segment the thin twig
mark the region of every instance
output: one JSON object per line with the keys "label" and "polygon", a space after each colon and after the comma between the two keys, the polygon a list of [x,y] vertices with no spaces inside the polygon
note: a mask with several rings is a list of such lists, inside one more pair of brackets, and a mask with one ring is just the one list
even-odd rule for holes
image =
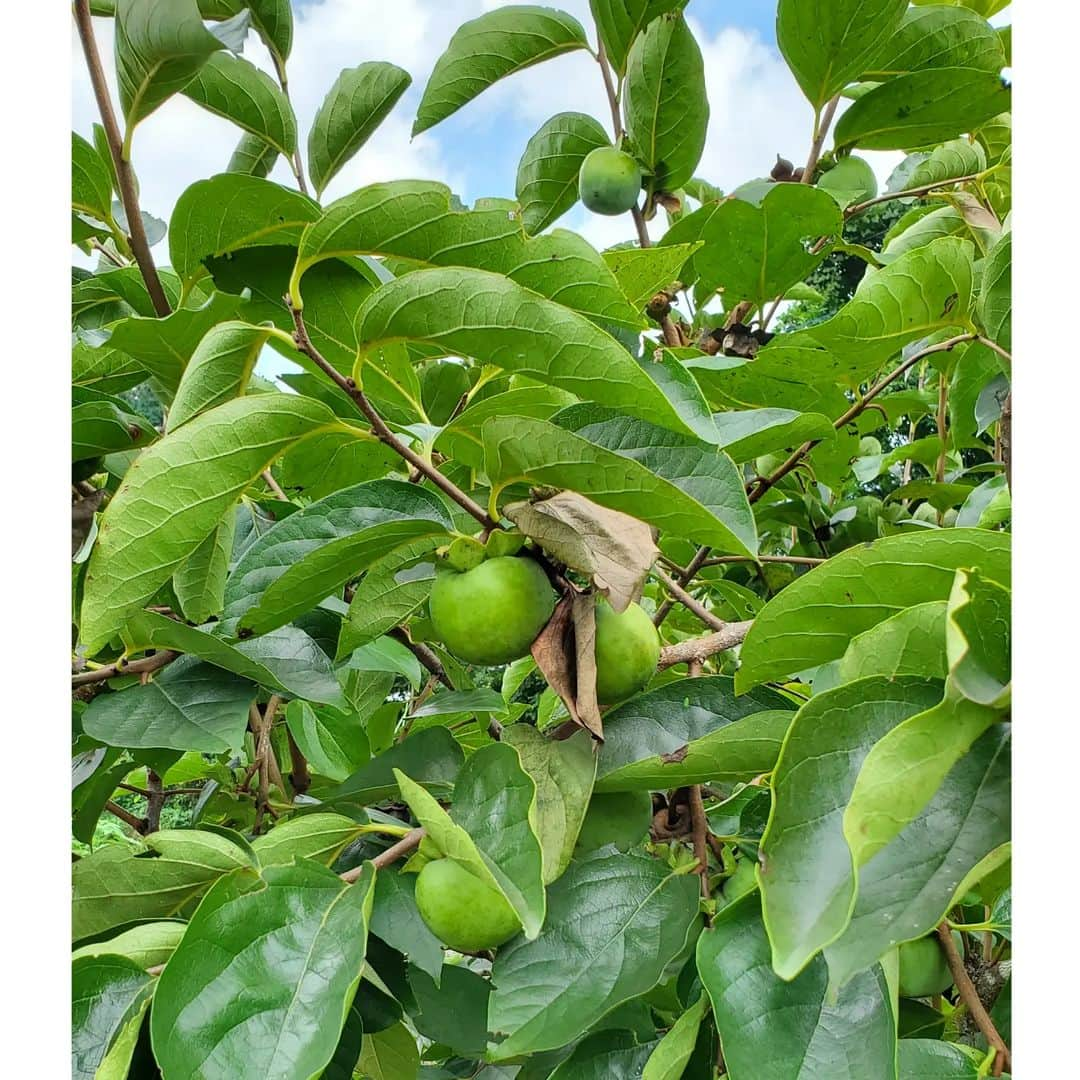
{"label": "thin twig", "polygon": [[1012,403],[1010,390],[1003,403],[999,424],[999,437],[1001,452],[1001,459],[1004,465],[1007,484],[1011,492],[1011,463],[1013,446],[1012,442]]}
{"label": "thin twig", "polygon": [[708,864],[708,847],[707,838],[709,830],[703,802],[701,784],[696,784],[689,787],[689,801],[691,814],[693,851],[698,863],[698,870],[702,897],[706,900],[710,899]]}
{"label": "thin twig", "polygon": [[128,266],[128,262],[117,253],[104,246],[96,237],[91,237],[89,241],[90,246],[105,258],[116,266],[122,268]]}
{"label": "thin twig", "polygon": [[944,483],[947,451],[946,433],[947,429],[948,381],[943,374],[939,374],[938,402],[936,418],[937,432],[941,444],[936,464],[935,475],[935,481],[939,484]]}
{"label": "thin twig", "polygon": [[1011,353],[992,340],[982,335],[977,335],[976,340],[990,349],[1003,359],[1011,366],[1012,362],[1012,358]]}
{"label": "thin twig", "polygon": [[734,647],[744,640],[752,624],[752,620],[726,623],[722,630],[702,637],[687,640],[663,647],[657,667],[661,671],[681,663],[691,664],[695,661],[701,662],[713,655]]}
{"label": "thin twig", "polygon": [[848,207],[844,212],[846,219],[854,216],[875,205],[891,200],[908,197],[918,197],[939,188],[973,181],[979,179],[980,174],[970,174],[961,177],[933,182],[910,189],[884,193],[876,197]]}
{"label": "thin twig", "polygon": [[276,498],[280,501],[289,501],[288,497],[272,475],[270,468],[263,470],[261,475],[264,481]]}
{"label": "thin twig", "polygon": [[155,311],[160,318],[171,313],[171,307],[166,296],[151,253],[140,213],[133,169],[123,153],[124,142],[115,116],[94,34],[89,0],[75,0],[73,10],[94,93],[115,168],[120,194],[126,217],[132,253],[142,275]]}
{"label": "thin twig", "polygon": [[444,493],[484,526],[492,529],[501,527],[485,510],[430,463],[396,437],[353,379],[343,376],[326,360],[312,343],[305,326],[302,311],[294,307],[290,297],[285,297],[285,302],[293,318],[295,329],[293,337],[298,349],[306,355],[340,388],[354,401],[368,420],[376,437],[396,452]]}
{"label": "thin twig", "polygon": [[111,800],[107,800],[104,807],[108,811],[133,829],[141,835],[145,833],[146,829],[146,822],[132,814],[128,811],[118,804]]}
{"label": "thin twig", "polygon": [[[693,558],[681,575],[678,584],[685,586],[698,572],[710,554],[711,548],[707,546],[701,546]],[[667,615],[673,608],[676,601],[673,593],[671,598],[667,599],[659,605],[653,619],[654,625],[660,627]]]}
{"label": "thin twig", "polygon": [[707,626],[714,630],[723,630],[727,624],[712,613],[686,591],[663,571],[655,566],[650,571],[671,595]]}
{"label": "thin twig", "polygon": [[111,664],[91,670],[80,672],[72,676],[71,685],[75,687],[107,680],[121,675],[132,674],[139,674],[156,671],[175,660],[180,654],[170,650],[162,650],[149,656],[130,662],[119,660]]}
{"label": "thin twig", "polygon": [[446,687],[453,690],[453,685],[437,655],[425,644],[412,641],[404,629],[399,626],[389,630],[388,635],[406,646],[427,671]]}
{"label": "thin twig", "polygon": [[602,39],[598,46],[597,60],[600,67],[609,106],[611,112],[614,142],[618,142],[623,133],[618,90],[616,89]]}
{"label": "thin twig", "polygon": [[[298,142],[290,161],[290,165],[300,191],[306,195],[310,194],[306,183],[302,159]],[[284,62],[275,51],[271,50],[278,80],[284,97],[291,103],[288,85],[287,75]]]}
{"label": "thin twig", "polygon": [[1000,1076],[1005,1068],[1011,1068],[1011,1054],[980,999],[976,989],[969,976],[951,935],[951,931],[946,920],[938,926],[937,933],[944,952],[947,963],[961,998],[969,1013],[990,1045],[997,1049],[993,1075]]}
{"label": "thin twig", "polygon": [[287,737],[291,763],[290,778],[294,792],[298,794],[304,794],[311,786],[311,777],[306,758],[296,743],[291,732],[287,730]]}
{"label": "thin twig", "polygon": [[813,184],[813,175],[841,96],[837,93],[826,105],[821,115],[816,121],[814,137],[804,170],[801,182],[807,184]]}
{"label": "thin twig", "polygon": [[147,769],[147,788],[146,833],[156,832],[160,827],[160,818],[165,801],[162,778],[154,770]]}
{"label": "thin twig", "polygon": [[753,562],[808,566],[812,567],[822,564],[827,559],[818,557],[767,555],[751,556],[730,555],[707,558],[701,565],[705,567],[735,563]]}
{"label": "thin twig", "polygon": [[[390,865],[403,855],[408,854],[418,846],[426,833],[423,828],[415,828],[394,844],[370,860],[375,869],[382,869]],[[342,880],[350,884],[356,881],[362,874],[366,863],[361,864],[339,875]]]}

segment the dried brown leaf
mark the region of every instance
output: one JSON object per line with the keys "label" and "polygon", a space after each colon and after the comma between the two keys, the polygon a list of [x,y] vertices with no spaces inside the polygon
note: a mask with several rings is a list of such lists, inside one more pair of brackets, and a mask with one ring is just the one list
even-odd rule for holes
{"label": "dried brown leaf", "polygon": [[579,722],[599,741],[603,742],[603,725],[596,693],[596,683],[597,673],[595,655],[596,624],[595,619],[595,597],[590,593],[574,595],[572,613],[576,669],[576,703]]}

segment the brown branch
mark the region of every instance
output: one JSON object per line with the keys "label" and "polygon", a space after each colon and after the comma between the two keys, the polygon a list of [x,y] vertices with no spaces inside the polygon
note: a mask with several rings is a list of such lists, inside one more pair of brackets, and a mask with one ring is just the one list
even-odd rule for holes
{"label": "brown branch", "polygon": [[160,318],[171,313],[171,308],[161,283],[150,249],[140,213],[133,169],[123,153],[123,141],[112,106],[104,73],[94,34],[89,0],[75,0],[73,8],[78,31],[98,108],[114,165],[122,203],[126,215],[132,253],[142,275],[155,311]]}
{"label": "brown branch", "polygon": [[809,154],[802,175],[801,182],[807,184],[813,184],[813,175],[818,163],[822,149],[841,96],[837,93],[826,105],[820,117],[815,117],[815,133]]}
{"label": "brown branch", "polygon": [[1011,366],[1012,362],[1012,358],[1011,353],[992,340],[982,335],[977,335],[976,340],[990,349],[1003,359]]}
{"label": "brown branch", "polygon": [[680,603],[690,611],[702,622],[714,630],[723,630],[727,624],[712,613],[686,591],[663,571],[654,566],[650,572],[656,577],[668,592]]}
{"label": "brown branch", "polygon": [[[710,554],[711,549],[707,546],[701,546],[691,561],[680,575],[679,584],[684,587],[698,572]],[[653,619],[654,625],[660,626],[675,604],[675,599],[669,598],[662,602],[656,612]]]}
{"label": "brown branch", "polygon": [[156,832],[160,827],[160,818],[165,801],[162,778],[155,771],[147,769],[147,786],[146,833]]}
{"label": "brown branch", "polygon": [[818,557],[760,555],[756,557],[749,556],[729,555],[708,558],[702,563],[702,567],[725,564],[750,562],[808,566],[813,567],[821,564],[828,560]]}
{"label": "brown branch", "polygon": [[707,901],[710,896],[708,876],[708,845],[707,838],[709,830],[703,802],[701,784],[690,785],[688,791],[692,825],[692,839],[694,855],[698,862],[698,870],[702,897]]}
{"label": "brown branch", "polygon": [[613,137],[616,142],[620,139],[623,133],[620,111],[619,95],[614,83],[605,48],[601,39],[598,45],[597,60],[600,67],[612,119]]}
{"label": "brown branch", "polygon": [[1011,491],[1012,428],[1012,412],[1011,389],[1004,400],[999,423],[999,439],[1001,451],[1001,459],[1004,465],[1008,487]]}
{"label": "brown branch", "polygon": [[263,470],[261,474],[262,478],[276,499],[280,501],[289,501],[289,498],[274,478],[269,467]]}
{"label": "brown branch", "polygon": [[662,647],[658,667],[660,671],[681,663],[701,662],[711,656],[740,644],[745,638],[752,624],[752,620],[726,623],[721,631],[701,637]]}
{"label": "brown branch", "polygon": [[961,177],[933,182],[910,189],[884,193],[874,198],[848,207],[844,213],[846,219],[858,214],[873,206],[890,200],[908,197],[918,197],[939,188],[977,180],[980,174],[970,174]]}
{"label": "brown branch", "polygon": [[287,737],[291,763],[290,778],[294,792],[298,794],[304,794],[311,786],[311,777],[306,758],[296,743],[291,732],[287,730]]}
{"label": "brown branch", "polygon": [[948,382],[943,374],[939,374],[938,403],[936,418],[937,432],[941,444],[936,464],[935,475],[936,483],[940,484],[944,482],[945,474],[947,445],[946,440],[948,395]]}
{"label": "brown branch", "polygon": [[968,974],[963,961],[952,938],[950,927],[947,921],[937,926],[937,934],[956,987],[965,1006],[989,1044],[997,1050],[993,1075],[1000,1076],[1005,1068],[1011,1068],[1011,1054],[979,997],[975,987]]}
{"label": "brown branch", "polygon": [[146,832],[146,822],[132,814],[128,811],[110,799],[106,801],[104,808],[141,835]]}
{"label": "brown branch", "polygon": [[406,646],[427,671],[446,687],[453,690],[453,685],[437,655],[425,644],[412,641],[404,629],[400,627],[396,627],[388,631],[388,635]]}
{"label": "brown branch", "polygon": [[130,662],[120,660],[96,669],[80,672],[72,676],[71,684],[73,688],[110,679],[124,674],[139,674],[156,671],[175,660],[181,654],[168,650],[162,650],[149,656]]}
{"label": "brown branch", "polygon": [[[203,793],[203,788],[195,787],[188,787],[184,788],[176,788],[163,790],[161,794],[163,798],[188,795],[199,795]],[[118,788],[146,798],[150,798],[150,792],[136,786],[125,783],[118,783]]]}
{"label": "brown branch", "polygon": [[485,510],[430,463],[397,438],[352,378],[345,377],[326,360],[312,343],[305,326],[302,310],[295,307],[287,295],[284,299],[293,319],[295,328],[293,337],[297,348],[308,357],[341,389],[351,398],[371,424],[373,434],[421,473],[445,494],[486,528],[500,528],[498,522],[488,516]]}
{"label": "brown branch", "polygon": [[[426,833],[423,828],[414,828],[397,842],[370,860],[375,869],[382,869],[390,865],[400,857],[413,851],[420,843]],[[354,882],[363,874],[364,863],[339,875],[342,880],[350,884]]]}

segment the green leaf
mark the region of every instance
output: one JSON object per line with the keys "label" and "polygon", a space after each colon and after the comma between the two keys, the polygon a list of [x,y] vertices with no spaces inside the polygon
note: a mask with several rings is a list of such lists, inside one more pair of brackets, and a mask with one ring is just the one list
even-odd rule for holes
{"label": "green leaf", "polygon": [[679,274],[684,264],[701,246],[700,242],[642,248],[621,248],[603,252],[604,260],[612,270],[622,290],[636,310],[642,310],[654,294],[679,280]]}
{"label": "green leaf", "polygon": [[651,182],[655,190],[676,191],[692,178],[704,148],[709,116],[709,106],[705,85],[704,63],[696,39],[679,12],[661,15],[647,25],[631,46],[627,60],[623,104],[627,130],[637,156],[653,175]]}
{"label": "green leaf", "polygon": [[801,89],[817,112],[850,81],[862,72],[870,58],[876,55],[896,31],[907,5],[906,0],[784,0],[780,0],[776,23],[776,34],[779,48]]}
{"label": "green leaf", "polygon": [[461,863],[466,870],[505,896],[521,920],[526,940],[535,940],[544,922],[546,904],[542,876],[542,852],[532,822],[536,813],[536,785],[522,767],[514,748],[494,742],[468,757],[455,783],[451,815],[446,814],[431,795],[399,771],[395,772],[404,798],[439,850]]}
{"label": "green leaf", "polygon": [[542,61],[569,51],[588,48],[584,30],[576,19],[559,10],[527,5],[512,5],[493,10],[463,24],[455,31],[446,50],[438,59],[423,94],[412,130],[414,136],[445,119],[498,80]]}
{"label": "green leaf", "polygon": [[501,740],[510,744],[518,753],[522,767],[536,785],[535,823],[543,854],[543,883],[547,885],[559,878],[568,867],[589,802],[597,769],[597,759],[592,749],[591,739],[586,732],[578,732],[566,740],[556,740],[546,737],[529,724],[519,723],[505,727]]}
{"label": "green leaf", "polygon": [[145,417],[131,410],[125,401],[82,386],[72,386],[72,462],[118,451],[128,451],[147,444],[157,438],[157,432]]}
{"label": "green leaf", "polygon": [[308,160],[311,180],[319,197],[331,180],[340,170],[363,146],[389,113],[411,83],[411,76],[401,68],[387,62],[367,62],[341,72],[317,111],[308,136]]}
{"label": "green leaf", "polygon": [[275,825],[270,832],[254,838],[252,845],[262,867],[291,864],[294,860],[309,859],[329,867],[346,846],[363,833],[363,827],[352,819],[339,814],[316,812],[293,817]]}
{"label": "green leaf", "polygon": [[297,243],[307,223],[316,220],[321,212],[317,203],[302,194],[256,176],[233,173],[225,173],[193,183],[180,195],[170,219],[168,232],[170,260],[174,269],[187,284],[201,272],[207,259],[248,248]]}
{"label": "green leaf", "polygon": [[233,400],[199,416],[140,454],[103,513],[98,536],[86,573],[80,632],[91,655],[119,633],[125,621],[148,601],[217,526],[247,486],[286,448],[305,436],[340,425],[326,407],[316,402],[291,395],[273,394]]}
{"label": "green leaf", "polygon": [[367,738],[357,714],[344,712],[330,707],[316,707],[305,701],[292,701],[287,706],[285,715],[290,734],[314,771],[334,781],[342,782],[370,759],[370,750]]}
{"label": "green leaf", "polygon": [[847,929],[824,951],[833,984],[841,985],[854,974],[873,964],[894,945],[932,932],[962,893],[964,880],[975,867],[1009,841],[1011,820],[1010,738],[1009,725],[997,725],[982,735],[953,767],[926,808],[889,843],[859,867],[856,900]]}
{"label": "green leaf", "polygon": [[724,675],[679,679],[636,696],[605,715],[605,740],[599,755],[596,789],[601,792],[663,789],[699,782],[690,776],[734,782],[751,779],[773,768],[788,724],[794,715],[792,705],[780,695],[768,689],[756,689],[736,698],[732,680]]}
{"label": "green leaf", "polygon": [[[987,21],[967,6],[936,4],[929,7],[908,9],[896,29],[877,55],[871,58],[862,74],[864,80],[878,81],[919,70],[946,67],[966,68],[998,74],[1005,65],[1005,57],[999,37]],[[904,186],[915,187],[918,183],[910,182]]]}
{"label": "green leaf", "polygon": [[857,864],[863,864],[890,841],[924,809],[956,763],[982,733],[1009,713],[1011,694],[1009,675],[1011,640],[1009,591],[982,574],[959,570],[949,598],[946,620],[946,645],[949,668],[943,700],[905,722],[878,743],[866,759],[845,814],[844,829]]}
{"label": "green leaf", "polygon": [[477,269],[418,270],[383,286],[366,300],[355,317],[358,346],[363,353],[402,340],[435,344],[450,353],[478,357],[509,372],[523,375],[678,431],[696,434],[701,413],[708,417],[695,384],[696,399],[687,407],[665,395],[665,370],[658,365],[639,363],[612,337],[583,316],[527,290],[505,277]]}
{"label": "green leaf", "polygon": [[357,587],[349,606],[347,617],[342,626],[338,650],[338,660],[350,654],[353,650],[376,639],[403,622],[427,600],[434,582],[435,570],[431,562],[402,566],[397,561],[400,552],[423,546],[427,550],[432,550],[436,541],[432,539],[422,539],[411,545],[403,545],[373,565]]}
{"label": "green leaf", "polygon": [[581,1035],[616,1006],[650,990],[662,980],[667,965],[683,952],[698,918],[698,880],[695,875],[673,872],[659,860],[641,854],[598,854],[572,865],[550,888],[545,932],[532,942],[520,936],[499,950],[492,971],[493,990],[489,1008],[489,1029],[505,1039],[489,1049],[489,1060],[501,1061],[562,1046]]}
{"label": "green leaf", "polygon": [[[730,552],[754,554],[757,548],[756,530],[741,479],[731,460],[710,446],[626,417],[583,428],[586,438],[544,421],[509,416],[484,422],[485,470],[497,493],[514,482],[551,485],[575,490],[599,504],[628,514],[667,532]],[[604,448],[609,443],[618,450]]]}
{"label": "green leaf", "polygon": [[604,1028],[587,1036],[574,1046],[571,1052],[550,1075],[548,1080],[606,1080],[611,1077],[623,1077],[640,1076],[652,1052],[657,1045],[656,1041],[638,1044],[634,1031]]}
{"label": "green leaf", "polygon": [[161,382],[166,389],[173,390],[178,386],[189,359],[204,336],[215,325],[234,316],[237,310],[244,302],[243,298],[214,292],[204,304],[196,308],[178,308],[165,318],[156,318],[133,316],[111,324],[107,345],[135,358],[140,365]]}
{"label": "green leaf", "polygon": [[1011,286],[1011,242],[1012,236],[1011,231],[1003,234],[990,250],[983,264],[981,283],[978,302],[978,315],[991,339],[1007,351],[1011,350],[1011,325],[1012,309]]}
{"label": "green leaf", "polygon": [[241,137],[225,169],[226,173],[238,173],[262,178],[266,178],[276,163],[278,156],[277,150],[258,137],[245,132]]}
{"label": "green leaf", "polygon": [[[121,956],[84,956],[74,961],[72,967],[72,1080],[104,1080],[106,1075],[126,1076],[139,1025],[155,989],[155,980],[133,961]],[[110,1068],[122,1068],[122,1072],[112,1073]]]}
{"label": "green leaf", "polygon": [[371,932],[388,945],[407,955],[411,964],[435,978],[439,979],[443,966],[443,945],[427,926],[415,906],[415,874],[385,869],[378,873],[374,901],[370,923]]}
{"label": "green leaf", "polygon": [[697,970],[710,998],[728,1072],[733,1080],[794,1080],[827,1077],[831,1080],[867,1080],[871,1077],[890,1078],[895,1075],[896,1033],[889,988],[880,966],[856,976],[834,999],[829,993],[826,963],[819,956],[795,979],[785,982],[770,967],[770,946],[761,917],[758,896],[752,893],[725,907],[697,941]]}
{"label": "green leaf", "polygon": [[271,77],[246,60],[226,52],[211,57],[183,90],[184,95],[210,112],[229,120],[248,133],[260,139],[287,158],[294,153],[297,143],[297,124],[290,102]]}
{"label": "green leaf", "polygon": [[533,235],[541,232],[574,206],[578,199],[578,175],[582,161],[593,149],[609,145],[610,141],[602,125],[592,117],[578,112],[558,113],[544,123],[528,141],[517,168],[515,191],[521,210],[521,220],[526,232]]}
{"label": "green leaf", "polygon": [[[443,184],[424,181],[400,181],[366,186],[332,203],[317,221],[304,231],[288,291],[295,305],[303,305],[299,281],[317,262],[350,255],[392,255],[428,267],[467,267],[505,275],[521,286],[582,314],[598,324],[638,331],[643,324],[640,315],[630,307],[602,258],[583,238],[563,230],[531,238],[524,233],[515,204],[506,200],[484,199],[472,210],[454,208],[450,190]],[[451,279],[469,287],[479,280],[460,272]]]}
{"label": "green leaf", "polygon": [[193,916],[184,939],[162,974],[150,1020],[155,1058],[166,1075],[238,1075],[257,1070],[261,1075],[317,1076],[329,1062],[362,971],[375,874],[370,868],[351,886],[330,871],[309,861],[268,868],[260,874],[229,875],[209,892]]}
{"label": "green leaf", "polygon": [[726,412],[713,414],[720,438],[717,445],[734,461],[740,463],[780,450],[792,450],[806,441],[832,438],[834,431],[832,420],[819,413],[802,413],[786,409],[765,408],[751,410]]}
{"label": "green leaf", "polygon": [[468,690],[437,692],[426,699],[423,704],[410,710],[406,718],[414,720],[451,717],[463,714],[478,714],[503,713],[506,707],[502,696],[496,691],[486,688]]}
{"label": "green leaf", "polygon": [[930,155],[917,165],[905,182],[905,188],[915,188],[929,184],[937,184],[947,180],[980,173],[986,168],[986,154],[981,144],[962,139],[948,141],[934,148]]}
{"label": "green leaf", "polygon": [[454,525],[440,496],[426,489],[397,480],[377,480],[347,488],[316,502],[281,520],[244,552],[228,581],[225,596],[225,623],[235,625],[259,635],[287,623],[333,593],[370,564],[399,545],[423,536],[444,536]]}
{"label": "green leaf", "polygon": [[863,761],[875,743],[902,722],[934,704],[940,697],[940,684],[926,678],[868,678],[816,695],[801,708],[792,722],[772,778],[773,809],[762,840],[759,875],[765,924],[772,944],[774,970],[783,980],[793,979],[821,949],[841,935],[850,918],[856,891],[855,864],[845,838],[844,811]]}
{"label": "green leaf", "polygon": [[172,585],[184,617],[192,623],[199,624],[221,614],[224,606],[224,593],[235,533],[236,515],[227,515],[221,523],[177,569],[172,576]]}
{"label": "green leaf", "polygon": [[660,15],[683,8],[687,0],[590,0],[590,9],[609,62],[618,75],[623,76],[631,46],[645,27]]}
{"label": "green leaf", "polygon": [[165,748],[217,754],[240,749],[247,726],[249,707],[255,699],[256,688],[251,683],[191,657],[182,657],[145,684],[114,693],[98,696],[91,701],[83,717],[83,730],[103,744],[131,748]]}
{"label": "green leaf", "polygon": [[709,204],[681,219],[663,238],[662,246],[697,240],[705,244],[692,258],[690,274],[684,269],[684,280],[697,280],[699,293],[706,294],[722,288],[726,306],[745,299],[759,308],[810,274],[829,254],[827,245],[815,251],[815,242],[822,237],[840,237],[844,217],[835,199],[825,191],[805,184],[784,183],[772,185],[759,205],[741,198],[730,198],[719,204]]}
{"label": "green leaf", "polygon": [[341,707],[345,705],[341,689],[333,673],[329,659],[312,638],[297,626],[287,626],[256,638],[231,644],[210,633],[181,623],[155,612],[140,612],[129,621],[125,630],[132,644],[132,651],[166,648],[192,654],[220,668],[234,673],[270,689],[309,700]]}
{"label": "green leaf", "polygon": [[770,679],[787,677],[843,655],[852,638],[906,607],[949,597],[956,568],[963,566],[977,568],[994,581],[1009,582],[1011,541],[1007,534],[970,529],[951,529],[894,536],[847,550],[798,578],[765,606],[755,620],[742,647],[736,685],[740,691]]}
{"label": "green leaf", "polygon": [[982,1074],[978,1059],[971,1048],[928,1038],[920,1039],[903,1038],[898,1043],[899,1076],[904,1080],[976,1080]]}
{"label": "green leaf", "polygon": [[166,6],[151,0],[117,0],[115,28],[115,57],[120,100],[126,124],[123,156],[130,161],[130,143],[135,126],[174,94],[184,89],[214,52],[225,46],[204,27],[195,0],[173,0]]}
{"label": "green leaf", "polygon": [[709,1006],[708,994],[702,993],[694,1004],[679,1016],[650,1055],[642,1074],[642,1080],[679,1080],[691,1058],[696,1044],[701,1023]]}
{"label": "green leaf", "polygon": [[152,854],[137,857],[125,847],[107,845],[75,863],[72,869],[73,904],[72,913],[72,935],[75,940],[99,936],[109,930],[136,921],[164,919],[174,915],[218,878],[238,868],[251,868],[250,858],[244,850],[223,837],[211,832],[192,830],[162,830],[146,837],[144,843]]}
{"label": "green leaf", "polygon": [[987,120],[1010,109],[1011,94],[998,75],[965,67],[945,67],[913,72],[888,80],[854,102],[837,123],[834,136],[837,149],[849,146],[879,150],[906,149],[940,142],[974,130]]}
{"label": "green leaf", "polygon": [[365,764],[325,798],[326,803],[348,799],[366,805],[400,797],[395,771],[399,770],[412,778],[415,783],[443,798],[451,791],[464,761],[464,753],[452,734],[444,727],[431,727],[411,735]]}
{"label": "green leaf", "polygon": [[412,1032],[401,1022],[372,1035],[364,1035],[358,1067],[359,1075],[372,1080],[414,1080],[419,1075],[420,1053]]}
{"label": "green leaf", "polygon": [[141,970],[166,963],[186,931],[186,923],[178,921],[161,921],[139,924],[111,938],[87,944],[72,951],[72,961],[82,957],[121,956],[135,963]]}
{"label": "green leaf", "polygon": [[454,964],[444,964],[438,981],[419,968],[409,968],[408,983],[416,999],[416,1010],[412,1015],[413,1022],[421,1035],[464,1056],[478,1057],[483,1055],[487,1042],[487,1022],[488,1000],[491,990],[490,980],[478,973]]}
{"label": "green leaf", "polygon": [[106,343],[96,345],[81,334],[73,341],[72,354],[72,382],[108,394],[118,394],[144,381],[149,374],[136,359]]}
{"label": "green leaf", "polygon": [[73,209],[87,214],[107,224],[111,221],[112,187],[111,171],[92,144],[72,131],[71,136],[71,204]]}

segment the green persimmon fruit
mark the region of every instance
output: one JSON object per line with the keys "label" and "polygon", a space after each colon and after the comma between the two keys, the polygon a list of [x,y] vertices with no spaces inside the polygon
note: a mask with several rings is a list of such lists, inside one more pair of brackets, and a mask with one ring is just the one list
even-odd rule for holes
{"label": "green persimmon fruit", "polygon": [[[942,993],[952,985],[953,981],[944,953],[935,933],[925,937],[901,944],[899,948],[899,995],[906,998],[923,998]],[[954,931],[954,937],[958,950],[962,950],[962,938]]]}
{"label": "green persimmon fruit", "polygon": [[418,911],[432,933],[452,949],[462,952],[473,953],[503,944],[520,930],[521,923],[510,904],[502,894],[475,876],[453,859],[443,858],[427,863],[421,870],[416,880],[415,897]]}
{"label": "green persimmon fruit", "polygon": [[601,598],[597,602],[595,612],[595,654],[597,670],[596,690],[598,702],[605,705],[619,702],[629,697],[645,686],[655,672],[660,653],[660,641],[658,633],[649,616],[638,604],[632,602],[624,612],[617,614],[607,601]]}
{"label": "green persimmon fruit", "polygon": [[613,146],[595,148],[583,160],[579,174],[579,193],[582,203],[592,212],[604,215],[617,215],[628,211],[636,205],[641,187],[641,171],[636,161],[629,155]]}
{"label": "green persimmon fruit", "polygon": [[485,560],[473,569],[460,573],[446,568],[437,574],[430,597],[429,609],[432,626],[436,636],[454,656],[465,662],[489,665],[503,664],[524,656],[554,610],[556,596],[543,569],[532,558],[503,556]]}
{"label": "green persimmon fruit", "polygon": [[844,199],[845,203],[850,204],[865,202],[876,197],[878,190],[877,178],[872,168],[865,159],[855,156],[849,156],[839,160],[836,165],[821,176],[817,182],[817,186]]}
{"label": "green persimmon fruit", "polygon": [[752,891],[758,887],[755,871],[755,860],[748,858],[742,858],[737,863],[735,871],[723,884],[723,895],[726,901],[730,903]]}
{"label": "green persimmon fruit", "polygon": [[593,793],[575,847],[576,854],[583,854],[613,843],[621,852],[626,852],[648,833],[652,819],[652,799],[648,792]]}

